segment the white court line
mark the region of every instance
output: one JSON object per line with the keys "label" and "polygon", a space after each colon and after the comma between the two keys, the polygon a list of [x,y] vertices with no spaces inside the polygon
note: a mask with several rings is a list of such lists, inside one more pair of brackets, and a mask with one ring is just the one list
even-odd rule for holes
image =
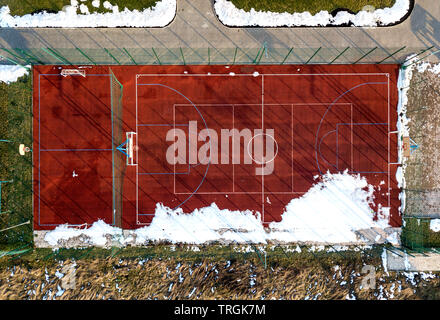
{"label": "white court line", "polygon": [[[259,195],[263,193],[259,191],[247,192],[246,192],[237,191],[233,193],[229,192],[197,192],[197,194],[209,195],[220,194],[231,195],[235,195],[250,194]],[[281,195],[300,194],[304,194],[307,192],[293,192],[287,191],[289,192],[270,192],[270,194],[274,194],[275,195],[277,194]],[[184,195],[191,194],[193,193],[187,192],[178,192],[175,194]]]}
{"label": "white court line", "polygon": [[[390,162],[390,136],[389,134],[387,135],[388,139],[388,189],[389,187],[388,194],[388,207],[392,208],[391,207],[391,189],[392,189],[390,184],[391,180]],[[391,75],[387,74],[387,85],[388,93],[387,97],[388,103],[388,128],[388,132],[390,132],[390,76]]]}
{"label": "white court line", "polygon": [[[232,150],[235,150],[235,144],[234,146],[235,138],[235,105],[233,105],[232,108],[232,130],[233,128],[232,135]],[[235,192],[235,165],[233,161],[232,160],[233,174],[233,192]]]}
{"label": "white court line", "polygon": [[[259,76],[317,76],[367,76],[369,75],[374,76],[389,75],[389,73],[334,73],[330,74],[330,73],[323,74],[319,73],[309,74],[272,74],[260,73]],[[166,77],[173,77],[179,76],[186,77],[195,76],[214,77],[218,76],[233,77],[238,77],[242,76],[249,77],[256,77],[252,74],[243,74],[239,73],[232,75],[228,73],[224,74],[168,74],[136,74],[136,76],[143,77],[157,76]]]}
{"label": "white court line", "polygon": [[[139,164],[138,155],[138,149],[139,151],[138,142],[139,138],[138,133],[138,88],[137,84],[138,80],[138,76],[136,75],[135,83],[136,83],[135,89],[136,91],[136,163]],[[139,194],[138,196],[139,190],[139,172],[138,165],[136,165],[136,224],[140,224],[139,217],[139,204],[138,206],[139,200]]]}
{"label": "white court line", "polygon": [[[262,75],[262,89],[261,96],[262,94],[261,101],[261,106],[262,110],[261,115],[262,127],[262,131],[264,134],[264,75]],[[264,174],[262,174],[262,221],[264,224],[265,220],[265,193],[264,178]]]}
{"label": "white court line", "polygon": [[[388,80],[388,130],[389,132],[390,120],[390,84],[389,73],[327,73],[323,74],[319,73],[309,74],[300,74],[259,74],[262,78],[262,100],[261,104],[262,108],[262,130],[264,130],[264,76],[273,76],[277,77],[284,76],[361,76],[387,76]],[[256,77],[252,74],[236,74],[232,75],[228,74],[151,74],[136,74],[136,126],[138,119],[138,89],[137,91],[138,83],[138,78],[143,77],[187,77],[191,76],[202,77],[219,77],[217,76],[234,77],[238,76],[245,77]],[[388,185],[389,189],[388,196],[388,205],[390,206],[390,161],[390,139],[388,134]],[[264,196],[264,176],[262,176],[262,202],[263,224],[264,222],[264,205],[265,201]],[[138,175],[137,173],[136,199],[136,209],[137,223],[138,221]],[[296,103],[292,105],[292,120],[293,118],[293,105],[318,105],[323,103]],[[214,106],[219,105],[225,106],[229,104],[197,104],[201,106],[206,105],[210,105]],[[232,104],[232,106],[239,105],[259,105],[257,104]],[[292,130],[292,147],[293,145],[293,121],[291,122]],[[293,171],[293,149],[292,151],[292,173]],[[351,109],[351,122],[353,126],[352,115],[353,111]],[[235,184],[235,177],[233,177],[233,187]],[[265,104],[268,105],[284,105],[282,104]],[[351,137],[352,143],[351,149],[353,147],[353,137]],[[293,173],[292,175],[292,191],[293,189]],[[136,142],[138,150],[138,139]],[[138,161],[138,152],[137,153],[137,163]],[[340,105],[345,103],[336,103]],[[300,192],[291,192],[295,194]],[[206,193],[210,195],[215,193]],[[234,173],[234,165],[233,167],[233,175]],[[206,194],[202,193],[198,192],[198,194]],[[231,193],[223,193],[227,195]],[[234,117],[234,110],[233,112],[233,119]],[[353,136],[353,129],[351,133]],[[174,190],[175,188],[175,182],[174,184]],[[353,161],[353,154],[352,156],[351,155]],[[249,194],[253,193],[247,192]]]}

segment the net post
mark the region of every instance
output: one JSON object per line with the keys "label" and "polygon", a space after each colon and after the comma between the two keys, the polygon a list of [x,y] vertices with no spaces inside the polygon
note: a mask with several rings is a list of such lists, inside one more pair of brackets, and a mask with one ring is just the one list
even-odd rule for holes
{"label": "net post", "polygon": [[96,61],[94,61],[79,48],[76,47],[77,50],[91,62],[95,65],[98,65],[94,62]]}
{"label": "net post", "polygon": [[347,47],[341,52],[330,62],[328,63],[330,64],[334,63],[337,59],[345,53],[350,47]]}
{"label": "net post", "polygon": [[159,65],[163,65],[162,64],[155,50],[154,49],[153,47],[152,50],[156,58],[159,63]]}
{"label": "net post", "polygon": [[356,64],[367,56],[378,48],[377,46],[373,48],[359,58],[359,59],[352,63],[352,64]]}
{"label": "net post", "polygon": [[403,46],[403,47],[397,50],[391,54],[390,54],[386,57],[380,61],[375,64],[380,64],[397,53],[405,49],[406,47],[407,46]]}
{"label": "net post", "polygon": [[321,49],[321,47],[319,47],[313,54],[305,63],[306,64],[308,64],[314,57]]}

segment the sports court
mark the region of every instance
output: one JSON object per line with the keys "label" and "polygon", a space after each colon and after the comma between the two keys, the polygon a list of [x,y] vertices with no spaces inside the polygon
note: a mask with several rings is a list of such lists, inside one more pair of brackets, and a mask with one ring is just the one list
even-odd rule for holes
{"label": "sports court", "polygon": [[[79,225],[90,224],[99,219],[125,229],[134,229],[150,224],[158,203],[173,209],[181,208],[185,214],[214,202],[220,209],[247,210],[261,213],[262,224],[279,221],[286,205],[294,198],[301,197],[326,172],[336,173],[346,171],[363,176],[375,189],[375,207],[390,207],[390,225],[401,225],[399,191],[395,177],[398,166],[397,119],[397,87],[398,65],[283,65],[199,66],[34,66],[33,80],[34,140],[33,151],[34,173],[34,230],[50,230],[61,224]],[[62,75],[62,69],[79,69],[82,74]]]}

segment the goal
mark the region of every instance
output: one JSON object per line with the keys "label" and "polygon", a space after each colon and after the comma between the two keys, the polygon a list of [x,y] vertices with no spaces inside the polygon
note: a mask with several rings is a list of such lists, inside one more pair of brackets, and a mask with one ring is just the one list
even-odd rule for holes
{"label": "goal", "polygon": [[127,144],[126,148],[127,154],[127,165],[130,166],[135,166],[136,164],[134,156],[135,146],[136,145],[134,140],[136,137],[136,132],[128,132],[126,133],[127,139]]}
{"label": "goal", "polygon": [[86,73],[84,69],[62,69],[61,74],[64,77],[76,75],[80,75],[81,76],[86,77]]}

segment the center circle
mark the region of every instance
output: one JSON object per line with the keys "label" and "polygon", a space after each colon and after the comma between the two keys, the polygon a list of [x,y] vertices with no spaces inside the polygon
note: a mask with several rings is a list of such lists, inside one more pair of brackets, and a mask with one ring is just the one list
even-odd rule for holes
{"label": "center circle", "polygon": [[[262,165],[269,163],[274,160],[277,155],[278,151],[278,145],[274,137],[268,134],[264,133],[260,133],[255,135],[249,140],[247,147],[247,151],[251,159],[256,163]],[[272,158],[266,161],[259,161],[255,159],[254,158],[251,152],[251,144],[254,139],[255,138],[259,136],[266,136],[266,139],[270,138],[271,139],[274,141],[276,147],[274,155]]]}

